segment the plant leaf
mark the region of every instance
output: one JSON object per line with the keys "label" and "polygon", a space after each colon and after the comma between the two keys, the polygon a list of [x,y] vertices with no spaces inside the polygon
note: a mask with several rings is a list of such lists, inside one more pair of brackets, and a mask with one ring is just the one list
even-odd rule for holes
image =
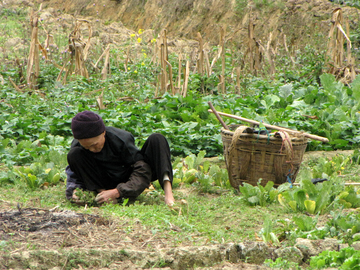
{"label": "plant leaf", "polygon": [[292,210],[295,211],[297,210],[297,206],[296,201],[291,201],[288,203]]}
{"label": "plant leaf", "polygon": [[315,213],[316,203],[315,201],[309,200],[305,200],[304,202],[305,208],[310,214],[314,214]]}

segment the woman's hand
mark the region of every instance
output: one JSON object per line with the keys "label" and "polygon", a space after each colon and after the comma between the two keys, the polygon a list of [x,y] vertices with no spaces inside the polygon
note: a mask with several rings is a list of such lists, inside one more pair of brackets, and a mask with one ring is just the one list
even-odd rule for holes
{"label": "woman's hand", "polygon": [[95,199],[95,201],[99,204],[101,204],[105,202],[112,203],[117,203],[117,198],[121,197],[117,189],[115,188],[116,189],[105,190],[98,193]]}

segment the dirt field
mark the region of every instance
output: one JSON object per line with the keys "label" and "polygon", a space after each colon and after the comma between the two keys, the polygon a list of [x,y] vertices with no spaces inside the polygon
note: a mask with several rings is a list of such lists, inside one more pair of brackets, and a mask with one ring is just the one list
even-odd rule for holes
{"label": "dirt field", "polygon": [[[183,243],[182,247],[175,248],[170,239],[162,238],[152,234],[150,230],[144,228],[140,222],[131,225],[131,229],[129,232],[127,222],[116,221],[95,215],[83,214],[68,210],[34,208],[12,209],[13,203],[6,202],[1,199],[0,204],[2,210],[0,214],[0,229],[1,235],[0,242],[12,242],[17,244],[11,252],[0,251],[2,259],[0,269],[121,269],[157,269],[156,266],[170,265],[172,269],[189,269],[187,265],[194,269],[194,260],[198,261],[197,266],[211,262],[212,258],[204,258],[215,252],[214,249],[225,249],[226,247],[213,246],[205,247],[195,247],[190,244]],[[222,263],[205,269],[267,269],[267,267],[239,262],[234,263],[214,259]],[[199,252],[194,258],[189,259],[186,252]],[[181,229],[176,226],[170,229],[175,231]],[[177,259],[180,255],[181,259]]]}

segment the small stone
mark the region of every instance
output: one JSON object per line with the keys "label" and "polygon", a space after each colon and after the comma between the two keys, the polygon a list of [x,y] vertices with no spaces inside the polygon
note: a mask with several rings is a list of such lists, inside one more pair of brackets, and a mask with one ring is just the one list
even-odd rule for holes
{"label": "small stone", "polygon": [[272,250],[268,247],[266,243],[262,242],[250,242],[248,243],[239,245],[240,249],[241,249],[240,254],[241,252],[241,259],[242,259],[248,263],[261,264],[267,259],[272,257]]}
{"label": "small stone", "polygon": [[351,245],[351,247],[352,247],[356,250],[360,250],[360,241],[355,241],[357,242],[353,242]]}
{"label": "small stone", "polygon": [[288,261],[293,262],[300,264],[302,261],[304,256],[300,250],[298,248],[294,247],[286,247],[284,248],[280,248],[275,250],[274,252],[277,257],[280,258],[284,259]]}

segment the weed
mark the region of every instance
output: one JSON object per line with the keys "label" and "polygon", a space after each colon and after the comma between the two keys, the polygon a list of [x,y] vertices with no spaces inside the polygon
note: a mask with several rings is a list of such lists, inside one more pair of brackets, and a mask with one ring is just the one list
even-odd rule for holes
{"label": "weed", "polygon": [[235,9],[235,13],[240,17],[242,17],[244,15],[246,7],[247,7],[248,3],[248,1],[246,0],[236,0]]}
{"label": "weed", "polygon": [[265,243],[269,243],[274,245],[275,246],[279,246],[280,243],[278,238],[272,230],[273,230],[273,222],[267,216],[265,219],[263,228],[259,231],[259,235]]}
{"label": "weed", "polygon": [[126,250],[122,249],[122,251],[121,249],[119,253],[122,255],[127,256],[128,256],[128,252],[127,254]]}
{"label": "weed", "polygon": [[278,258],[274,261],[270,259],[266,259],[264,263],[267,266],[272,268],[273,269],[288,269],[295,270],[299,270],[302,268],[297,264],[299,263],[292,262],[282,258]]}
{"label": "weed", "polygon": [[255,205],[266,206],[267,204],[275,202],[278,191],[274,188],[273,187],[274,183],[271,181],[269,181],[264,188],[261,184],[262,179],[261,180],[260,178],[257,186],[253,186],[244,182],[240,188],[239,186],[240,191],[244,197],[244,199],[249,205],[253,206]]}
{"label": "weed", "polygon": [[265,0],[254,0],[255,7],[258,9],[260,9],[270,5],[272,2],[273,1]]}
{"label": "weed", "polygon": [[92,206],[96,206],[97,204],[95,201],[95,193],[93,192],[80,189],[75,189],[74,191],[77,197],[78,197],[78,201],[82,203],[80,204]]}
{"label": "weed", "polygon": [[310,261],[310,266],[318,269],[326,267],[335,267],[341,269],[355,269],[359,266],[360,262],[360,251],[356,250],[351,247],[347,247],[349,248],[344,248],[339,251],[327,251],[329,250],[324,251],[317,256],[312,257]]}

